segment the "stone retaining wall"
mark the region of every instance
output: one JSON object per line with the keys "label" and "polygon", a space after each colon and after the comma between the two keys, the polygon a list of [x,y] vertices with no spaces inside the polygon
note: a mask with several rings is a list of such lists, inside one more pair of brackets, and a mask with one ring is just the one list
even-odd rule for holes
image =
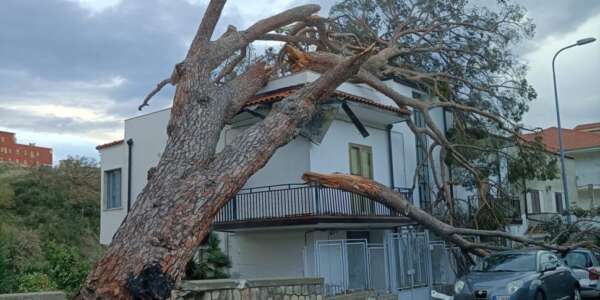
{"label": "stone retaining wall", "polygon": [[398,295],[396,294],[384,293],[384,294],[369,290],[370,291],[361,291],[331,296],[326,297],[325,300],[398,300]]}
{"label": "stone retaining wall", "polygon": [[182,282],[178,289],[173,292],[173,299],[184,300],[292,300],[323,300],[323,290],[324,282],[322,278],[279,278],[275,279],[234,279],[212,280],[186,281]]}
{"label": "stone retaining wall", "polygon": [[66,300],[66,295],[62,292],[42,292],[38,293],[30,293],[8,294],[0,294],[0,300]]}

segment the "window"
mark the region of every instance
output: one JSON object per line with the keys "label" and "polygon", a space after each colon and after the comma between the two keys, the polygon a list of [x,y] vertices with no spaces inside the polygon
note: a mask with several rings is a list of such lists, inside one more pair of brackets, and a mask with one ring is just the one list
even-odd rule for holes
{"label": "window", "polygon": [[540,193],[536,190],[532,191],[530,191],[531,201],[531,212],[534,213],[541,213]]}
{"label": "window", "polygon": [[105,202],[105,208],[108,209],[121,208],[121,169],[114,169],[116,170],[105,171],[105,193],[106,197]]}
{"label": "window", "polygon": [[564,209],[563,204],[562,193],[560,192],[555,192],[555,198],[556,210],[558,213],[562,213]]}
{"label": "window", "polygon": [[[365,177],[371,179],[373,178],[372,148],[364,145],[350,144],[349,146],[350,174]],[[372,213],[374,209],[374,202],[363,196],[352,193],[352,210],[355,214],[362,215]]]}
{"label": "window", "polygon": [[373,178],[372,153],[372,148],[368,146],[353,144],[349,144],[350,164],[350,172],[352,175],[356,175],[364,177],[371,179]]}

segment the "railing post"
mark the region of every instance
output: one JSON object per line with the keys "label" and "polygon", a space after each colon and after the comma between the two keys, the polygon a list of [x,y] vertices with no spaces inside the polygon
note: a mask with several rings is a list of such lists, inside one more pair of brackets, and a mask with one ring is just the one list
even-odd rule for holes
{"label": "railing post", "polygon": [[237,195],[236,195],[233,200],[232,203],[233,216],[233,220],[231,221],[234,221],[238,219],[237,210]]}
{"label": "railing post", "polygon": [[318,185],[314,185],[315,189],[315,206],[316,212],[315,212],[318,216],[320,213],[320,202],[319,189],[319,185],[317,184]]}

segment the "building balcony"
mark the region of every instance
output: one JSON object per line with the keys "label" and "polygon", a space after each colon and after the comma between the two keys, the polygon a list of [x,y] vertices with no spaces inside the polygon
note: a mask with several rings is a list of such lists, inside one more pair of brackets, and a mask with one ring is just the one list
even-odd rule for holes
{"label": "building balcony", "polygon": [[[379,223],[383,224],[396,223],[410,223],[409,219],[383,204],[357,194],[338,189],[306,184],[286,184],[242,189],[233,199],[222,208],[215,218],[213,225],[215,230],[231,230],[258,227],[300,225],[314,225],[322,223]],[[412,202],[412,192],[405,188],[396,188],[396,190]]]}

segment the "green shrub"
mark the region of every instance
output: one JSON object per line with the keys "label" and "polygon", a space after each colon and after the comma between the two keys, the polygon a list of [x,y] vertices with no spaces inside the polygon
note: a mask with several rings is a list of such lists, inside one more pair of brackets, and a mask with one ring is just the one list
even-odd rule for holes
{"label": "green shrub", "polygon": [[192,259],[187,263],[185,273],[187,280],[215,279],[229,278],[228,270],[231,266],[231,262],[228,256],[222,252],[219,245],[220,241],[217,235],[211,232],[203,243],[199,248]]}
{"label": "green shrub", "polygon": [[46,274],[38,272],[26,274],[18,277],[17,282],[17,292],[21,293],[30,292],[49,291],[57,289],[57,286]]}
{"label": "green shrub", "polygon": [[48,266],[47,269],[47,273],[54,282],[56,282],[58,288],[69,292],[78,289],[82,282],[84,281],[89,269],[87,264],[83,260],[78,253],[77,249],[73,247],[61,246],[54,243],[49,243],[46,247],[46,253]]}
{"label": "green shrub", "polygon": [[6,241],[3,238],[1,231],[0,232],[0,294],[4,293],[8,293],[12,290],[13,282],[13,277],[11,274],[9,259],[8,254],[8,250],[6,245]]}

